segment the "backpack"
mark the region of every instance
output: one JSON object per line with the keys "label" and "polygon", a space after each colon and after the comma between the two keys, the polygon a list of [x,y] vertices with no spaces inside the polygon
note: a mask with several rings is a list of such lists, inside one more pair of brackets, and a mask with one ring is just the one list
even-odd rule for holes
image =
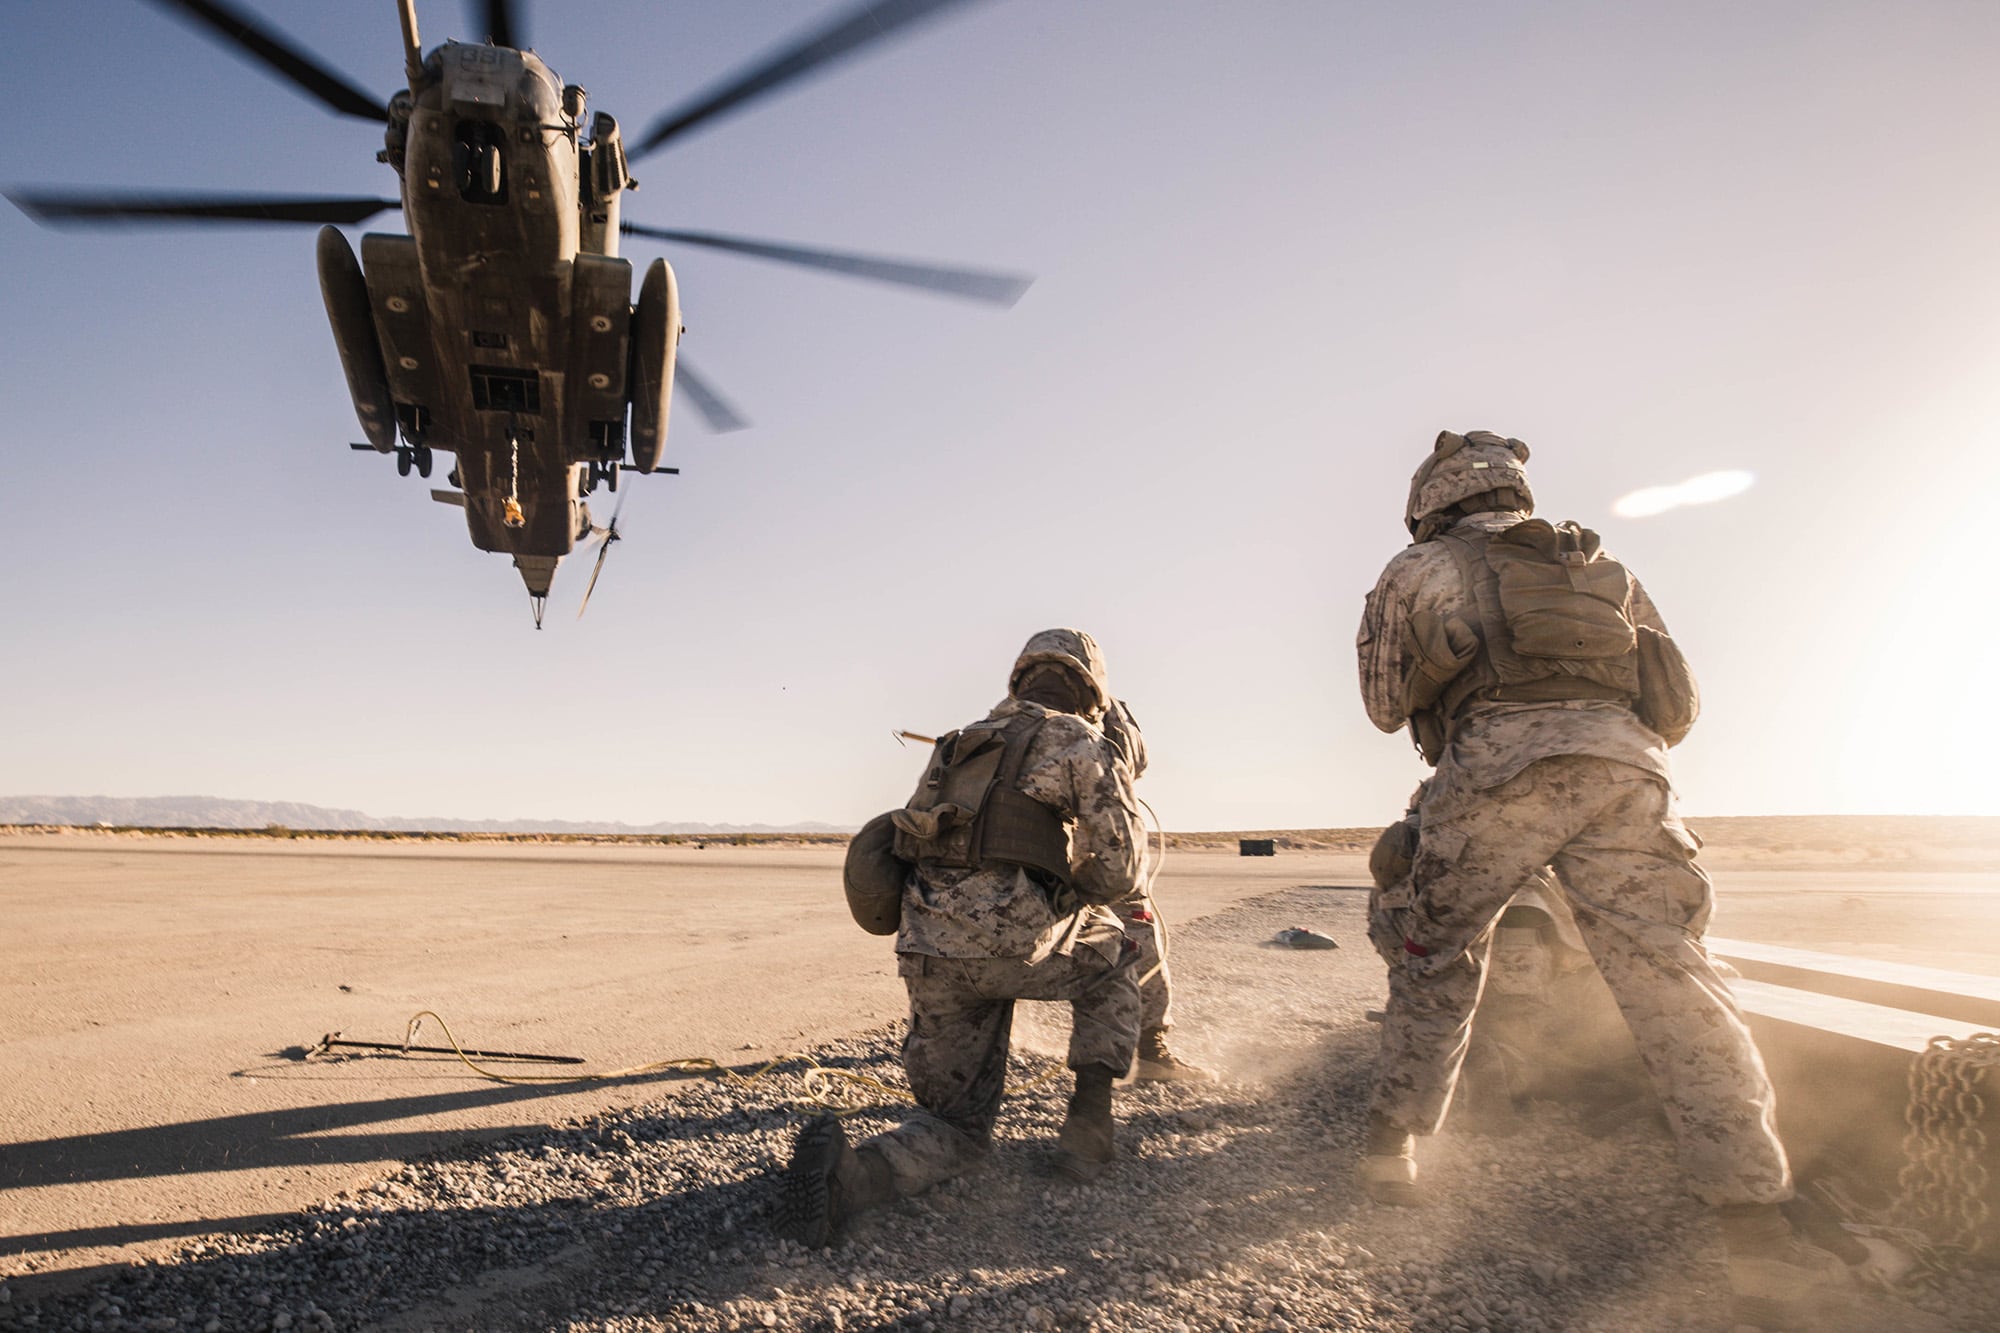
{"label": "backpack", "polygon": [[1670,636],[1634,623],[1630,611],[1634,580],[1621,563],[1602,551],[1598,534],[1574,523],[1529,519],[1497,532],[1443,534],[1477,609],[1478,650],[1464,670],[1438,693],[1432,715],[1413,729],[1427,757],[1434,759],[1458,710],[1474,698],[1513,702],[1600,700],[1624,703],[1672,745],[1684,737],[1698,712],[1698,695],[1689,666]]}
{"label": "backpack", "polygon": [[1070,877],[1068,829],[1062,815],[1019,791],[1019,779],[1029,748],[1047,718],[1019,714],[1005,719],[987,719],[939,737],[915,794],[904,808],[890,813],[895,827],[893,854],[908,863],[970,869],[992,862],[1020,865],[1063,885]]}

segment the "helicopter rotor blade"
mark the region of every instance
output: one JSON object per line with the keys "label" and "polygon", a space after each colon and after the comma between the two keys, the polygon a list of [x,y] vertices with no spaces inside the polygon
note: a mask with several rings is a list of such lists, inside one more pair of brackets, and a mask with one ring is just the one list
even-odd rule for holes
{"label": "helicopter rotor blade", "polygon": [[725,434],[747,428],[750,423],[700,375],[692,368],[684,354],[676,357],[675,382],[677,390],[685,395],[714,433]]}
{"label": "helicopter rotor blade", "polygon": [[361,89],[232,6],[213,0],[152,0],[158,6],[177,11],[207,27],[314,98],[340,114],[380,122],[387,121],[385,101]]}
{"label": "helicopter rotor blade", "polygon": [[811,71],[816,70],[933,13],[968,0],[873,0],[780,50],[679,109],[663,114],[638,139],[628,142],[627,155],[633,161],[658,149],[670,140],[713,117],[778,88]]}
{"label": "helicopter rotor blade", "polygon": [[602,528],[592,527],[591,539],[600,542],[599,553],[578,612],[578,619],[582,618],[611,548],[622,539],[618,531],[618,525],[629,490],[621,490],[608,525]]}
{"label": "helicopter rotor blade", "polygon": [[526,50],[525,27],[516,23],[511,0],[486,0],[483,6],[484,34],[496,46]]}
{"label": "helicopter rotor blade", "polygon": [[657,228],[622,222],[620,231],[631,235],[722,250],[779,262],[826,270],[875,281],[908,286],[950,296],[1010,307],[1018,301],[1034,280],[1024,276],[917,263],[884,257],[832,251],[705,232]]}
{"label": "helicopter rotor blade", "polygon": [[612,541],[606,540],[601,547],[577,615],[579,620],[583,617],[607,557],[613,545]]}
{"label": "helicopter rotor blade", "polygon": [[290,223],[355,224],[385,211],[402,208],[401,201],[367,197],[294,197],[239,195],[204,196],[117,194],[78,194],[31,190],[7,192],[6,197],[29,216],[47,225],[143,223]]}
{"label": "helicopter rotor blade", "polygon": [[613,526],[606,531],[606,535],[601,545],[583,598],[579,606],[577,617],[580,621],[586,610],[610,551],[619,539],[616,533],[614,518]]}

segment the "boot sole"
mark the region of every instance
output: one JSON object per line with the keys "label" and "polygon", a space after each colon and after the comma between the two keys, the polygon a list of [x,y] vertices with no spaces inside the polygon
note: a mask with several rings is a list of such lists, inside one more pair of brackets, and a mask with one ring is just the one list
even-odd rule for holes
{"label": "boot sole", "polygon": [[822,1248],[830,1244],[835,1226],[839,1187],[834,1172],[847,1143],[838,1119],[825,1115],[800,1130],[783,1183],[780,1201],[779,1229],[810,1249]]}

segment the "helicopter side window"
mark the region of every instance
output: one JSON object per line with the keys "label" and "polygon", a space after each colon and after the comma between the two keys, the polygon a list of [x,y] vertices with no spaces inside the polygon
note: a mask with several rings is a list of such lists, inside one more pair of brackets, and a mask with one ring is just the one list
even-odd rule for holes
{"label": "helicopter side window", "polygon": [[505,135],[501,127],[488,121],[462,120],[458,124],[452,151],[456,183],[461,198],[468,202],[493,205],[505,204],[507,198],[504,149]]}
{"label": "helicopter side window", "polygon": [[537,415],[541,412],[540,377],[535,371],[512,368],[474,365],[469,367],[475,408],[479,410]]}

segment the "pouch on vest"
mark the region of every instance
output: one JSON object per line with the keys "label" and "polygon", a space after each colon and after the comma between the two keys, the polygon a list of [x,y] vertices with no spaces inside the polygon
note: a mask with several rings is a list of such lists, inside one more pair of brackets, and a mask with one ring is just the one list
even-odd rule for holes
{"label": "pouch on vest", "polygon": [[1411,873],[1418,844],[1418,831],[1412,817],[1407,817],[1384,829],[1371,849],[1369,863],[1371,879],[1378,890],[1386,890]]}
{"label": "pouch on vest", "polygon": [[1041,872],[1061,883],[1069,878],[1068,833],[1061,815],[1020,792],[1018,782],[1028,749],[1045,718],[1019,714],[1004,720],[989,719],[939,737],[916,792],[904,809],[890,813],[895,827],[894,855],[914,863],[973,869],[990,861],[1019,865]]}
{"label": "pouch on vest", "polygon": [[1495,534],[1485,554],[1497,578],[1497,594],[1516,655],[1530,658],[1597,661],[1626,658],[1636,647],[1636,631],[1627,611],[1632,591],[1631,575],[1615,560],[1601,553],[1598,535],[1569,522],[1558,526],[1532,518]]}
{"label": "pouch on vest", "polygon": [[1474,661],[1480,643],[1477,633],[1461,617],[1422,611],[1412,614],[1405,626],[1404,648],[1410,668],[1402,687],[1402,709],[1407,716],[1431,708],[1450,684]]}
{"label": "pouch on vest", "polygon": [[900,925],[902,892],[911,864],[894,856],[893,814],[882,814],[867,822],[850,842],[843,866],[843,885],[850,914],[859,926],[872,935],[895,935]]}
{"label": "pouch on vest", "polygon": [[1492,534],[1449,534],[1442,538],[1456,559],[1478,611],[1481,646],[1476,662],[1441,694],[1437,708],[1447,720],[1472,698],[1514,702],[1546,702],[1598,699],[1633,704],[1640,692],[1636,629],[1629,612],[1634,581],[1622,565],[1601,551],[1597,534],[1572,523],[1554,524],[1534,518]]}
{"label": "pouch on vest", "polygon": [[1640,695],[1636,708],[1640,720],[1662,737],[1670,747],[1681,742],[1698,719],[1700,704],[1698,686],[1687,660],[1671,636],[1641,625],[1637,630]]}

